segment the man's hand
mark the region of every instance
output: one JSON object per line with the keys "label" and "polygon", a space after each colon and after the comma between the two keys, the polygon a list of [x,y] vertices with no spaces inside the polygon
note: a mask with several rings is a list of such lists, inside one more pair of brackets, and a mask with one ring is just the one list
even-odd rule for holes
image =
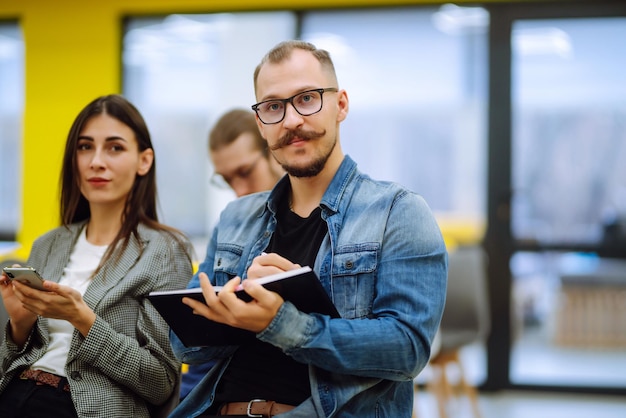
{"label": "man's hand", "polygon": [[298,264],[295,264],[283,257],[275,253],[262,253],[262,254],[254,258],[253,262],[247,271],[247,277],[254,279],[267,276],[278,273],[299,268],[302,267]]}
{"label": "man's hand", "polygon": [[[200,315],[217,322],[258,333],[265,329],[275,317],[280,307],[284,301],[281,296],[276,293],[267,290],[253,280],[246,280],[242,283],[240,277],[235,277],[225,284],[217,296],[206,274],[200,273],[199,278],[206,304],[189,298],[183,298],[183,302],[192,308],[195,314]],[[253,298],[249,303],[238,298],[235,292],[241,286]]]}

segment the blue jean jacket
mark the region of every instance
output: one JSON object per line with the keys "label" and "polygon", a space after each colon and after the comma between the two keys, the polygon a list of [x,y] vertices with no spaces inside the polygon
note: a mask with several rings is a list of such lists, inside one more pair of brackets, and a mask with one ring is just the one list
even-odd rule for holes
{"label": "blue jean jacket", "polygon": [[[281,415],[287,418],[308,417],[410,417],[413,405],[413,379],[428,362],[431,344],[440,321],[444,305],[447,275],[447,253],[438,225],[423,198],[394,183],[375,181],[358,171],[355,161],[346,156],[321,200],[322,216],[328,226],[328,232],[318,252],[314,268],[341,315],[340,320],[317,314],[303,314],[287,301],[283,304],[274,320],[256,337],[281,349],[295,360],[309,365],[311,397],[292,411]],[[213,284],[222,285],[236,274],[244,279],[251,260],[266,248],[275,229],[277,201],[288,189],[288,178],[284,177],[273,190],[243,197],[229,204],[222,213],[208,246],[206,258],[199,267],[199,272],[206,272]],[[172,344],[178,359],[190,364],[215,360],[216,364],[175,410],[170,417],[195,417],[212,403],[217,384],[237,346],[187,347],[172,333]],[[196,273],[188,287],[199,287],[199,281]]]}

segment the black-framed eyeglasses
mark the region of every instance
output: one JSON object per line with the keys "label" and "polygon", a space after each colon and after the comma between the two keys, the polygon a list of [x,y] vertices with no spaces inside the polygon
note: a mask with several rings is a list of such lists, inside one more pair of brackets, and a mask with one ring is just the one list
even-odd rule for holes
{"label": "black-framed eyeglasses", "polygon": [[252,107],[263,124],[275,124],[280,122],[284,119],[286,112],[286,106],[289,102],[299,114],[303,116],[308,116],[319,112],[323,106],[323,93],[328,92],[337,92],[338,88],[331,87],[327,88],[323,88],[307,90],[285,99],[274,99],[263,101],[253,105]]}
{"label": "black-framed eyeglasses", "polygon": [[223,189],[227,189],[232,188],[232,185],[235,180],[238,179],[244,180],[250,177],[253,172],[261,159],[265,156],[262,151],[259,156],[254,159],[247,167],[244,166],[231,175],[230,176],[226,176],[215,173],[211,176],[210,181],[213,185],[219,188]]}

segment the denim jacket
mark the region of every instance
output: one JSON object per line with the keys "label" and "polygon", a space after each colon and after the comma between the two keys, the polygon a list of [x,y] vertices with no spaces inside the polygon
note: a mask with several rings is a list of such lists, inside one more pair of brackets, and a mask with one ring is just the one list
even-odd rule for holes
{"label": "denim jacket", "polygon": [[[308,417],[410,417],[413,405],[413,380],[426,364],[430,354],[430,346],[440,321],[444,305],[447,275],[447,253],[438,225],[423,198],[393,183],[375,181],[358,171],[355,161],[346,156],[321,200],[322,216],[328,226],[328,232],[319,250],[313,267],[341,315],[338,320],[319,314],[304,314],[288,302],[283,303],[276,316],[266,329],[257,334],[257,338],[280,348],[295,360],[309,365],[311,397],[292,411],[282,414],[285,418]],[[272,191],[245,196],[229,204],[224,211],[208,245],[206,258],[199,268],[199,272],[206,272],[213,284],[222,285],[234,276],[245,278],[252,259],[265,249],[276,226],[277,201],[288,191],[288,178],[284,177]],[[187,347],[172,333],[172,345],[179,359],[190,364],[216,360],[216,364],[170,417],[195,417],[211,405],[218,382],[236,348],[232,346]],[[188,287],[199,287],[199,281],[196,273]]]}

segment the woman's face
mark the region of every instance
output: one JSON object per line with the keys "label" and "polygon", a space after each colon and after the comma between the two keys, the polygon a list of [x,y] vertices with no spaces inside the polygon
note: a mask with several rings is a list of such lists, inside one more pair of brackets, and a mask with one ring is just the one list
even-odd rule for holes
{"label": "woman's face", "polygon": [[137,175],[145,175],[149,170],[153,161],[153,149],[147,149],[140,152],[134,131],[122,122],[104,113],[93,117],[87,121],[79,135],[77,143],[77,163],[80,180],[80,189],[93,210],[97,205],[110,209],[123,209],[126,199],[132,188]]}

